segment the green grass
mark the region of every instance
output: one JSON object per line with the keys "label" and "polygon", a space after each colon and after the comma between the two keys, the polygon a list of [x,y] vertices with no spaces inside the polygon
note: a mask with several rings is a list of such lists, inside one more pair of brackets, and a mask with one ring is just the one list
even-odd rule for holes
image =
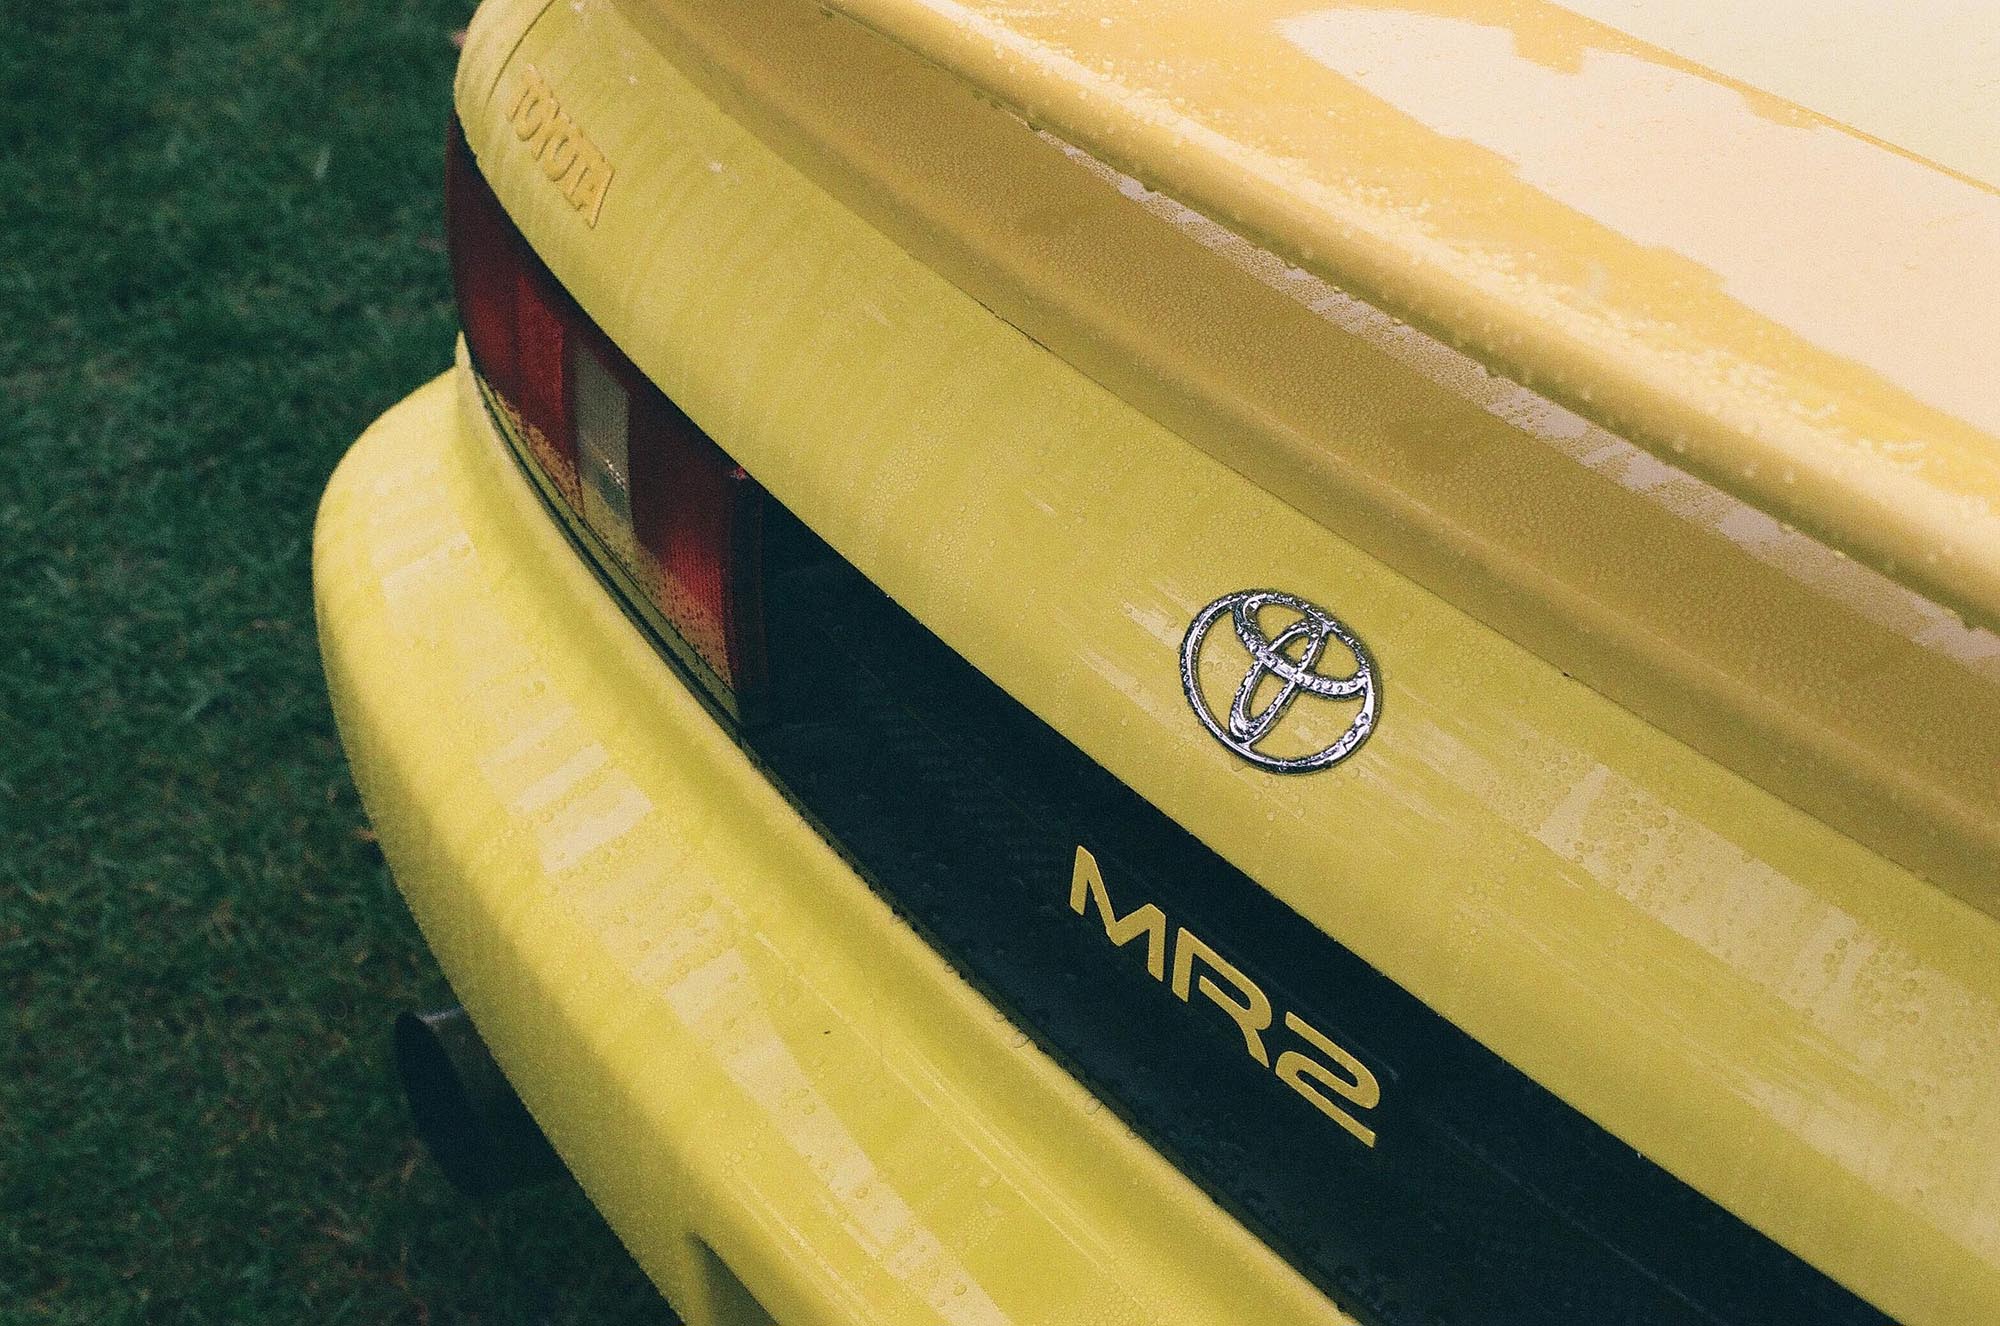
{"label": "green grass", "polygon": [[464,2],[0,0],[0,877],[0,1322],[661,1322],[665,1311],[573,1185],[517,1195],[481,1210],[453,1195],[412,1141],[386,1062],[392,1011],[449,997],[369,839],[342,762],[319,677],[309,595],[310,523],[321,486],[346,444],[382,409],[447,363],[453,330],[438,201],[439,143]]}

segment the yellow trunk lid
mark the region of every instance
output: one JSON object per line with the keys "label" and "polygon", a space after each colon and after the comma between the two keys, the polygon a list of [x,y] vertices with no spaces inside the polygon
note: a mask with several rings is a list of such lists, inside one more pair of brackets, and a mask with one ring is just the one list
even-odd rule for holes
{"label": "yellow trunk lid", "polygon": [[[834,0],[836,5],[1112,164],[1765,510],[1989,626],[2000,620],[2000,202],[1991,183],[2000,126],[1989,75],[2000,59],[2000,10],[1927,24],[1921,7],[1847,6],[1831,20],[1792,5],[1738,16],[1731,7],[1447,0],[1329,5],[1267,0],[1223,5],[1120,0],[1026,7],[1004,0]],[[1784,98],[1806,96],[1849,124]]]}

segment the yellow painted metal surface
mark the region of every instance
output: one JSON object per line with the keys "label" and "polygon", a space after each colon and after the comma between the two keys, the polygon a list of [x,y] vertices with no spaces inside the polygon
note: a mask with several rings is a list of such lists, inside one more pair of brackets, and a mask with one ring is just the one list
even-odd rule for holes
{"label": "yellow painted metal surface", "polygon": [[[1987,179],[1957,173],[1552,3],[1476,0],[1257,1],[1227,6],[1123,0],[1026,7],[1003,0],[839,0],[839,6],[1131,173],[1431,330],[1763,508],[1924,589],[1981,624],[2000,624],[2000,196]],[[1941,37],[2000,61],[2000,17]],[[1905,100],[1925,101],[1923,66],[1901,70]],[[1988,98],[1985,133],[2000,129]]]}
{"label": "yellow painted metal surface", "polygon": [[[975,298],[1174,431],[1314,519],[1676,736],[1990,913],[2000,901],[2000,635],[1962,623],[1950,611],[1430,337],[992,105],[964,82],[797,0],[702,6],[658,2],[572,12],[580,59],[622,64],[649,45],[668,52],[709,95],[813,180]],[[593,310],[617,323],[647,279],[642,247],[583,243],[572,225],[538,229],[532,185],[512,200]],[[607,112],[633,126],[620,153],[646,159],[644,97]],[[631,319],[616,328],[646,362],[655,332]],[[642,171],[623,186],[640,212],[661,183]],[[483,97],[499,68],[467,62]],[[512,148],[490,165],[504,174],[521,167]]]}
{"label": "yellow painted metal surface", "polygon": [[947,969],[788,807],[629,623],[572,551],[489,426],[463,364],[386,414],[344,460],[322,503],[314,549],[321,646],[341,733],[372,821],[429,943],[516,1087],[609,1220],[692,1326],[1065,1323],[1342,1322],[1318,1294],[1129,1132]]}
{"label": "yellow painted metal surface", "polygon": [[[933,630],[1098,760],[1330,933],[1612,1131],[1874,1301],[1915,1323],[2000,1311],[2000,1237],[1990,1213],[2000,1169],[2000,1086],[1970,1072],[2000,1036],[1996,922],[1663,733],[1329,531],[1357,504],[1334,501],[1317,521],[1208,454],[1046,349],[966,293],[980,273],[936,257],[882,190],[834,199],[821,187],[862,173],[868,132],[899,122],[886,112],[857,120],[852,140],[814,139],[780,113],[797,67],[740,58],[759,30],[784,29],[886,103],[915,99],[954,130],[977,122],[938,90],[944,78],[834,16],[780,4],[676,8],[590,3],[550,7],[511,56],[545,77],[619,172],[596,229],[581,227],[506,124],[506,69],[467,66],[459,106],[482,165],[557,274],[635,359],[767,486]],[[1190,720],[1174,674],[1179,631],[1217,593],[1266,583],[1324,602],[1375,648],[1387,691],[1384,725],[1355,759],[1330,775],[1278,781],[1235,762]],[[1354,412],[1383,440],[1416,439],[1418,466],[1449,470],[1451,441],[1514,459],[1478,420],[1496,418],[1349,331],[1318,346],[1407,402]],[[1650,543],[1606,546],[1607,575],[1643,577],[1649,557],[1714,559],[1718,595],[1758,581],[1721,550],[1688,552],[1676,526],[1586,465],[1598,482],[1565,498],[1575,510],[1610,492]],[[1224,254],[1127,225],[1179,274],[1210,280],[1238,335],[1261,305],[1215,276]],[[1077,221],[1118,214],[1075,208],[1073,185],[1038,193],[1052,265]],[[1068,156],[992,109],[979,150],[1024,135],[1060,163]],[[936,166],[919,139],[891,139],[908,176]],[[1960,837],[1954,850],[1966,876],[1986,860]],[[1516,483],[1497,462],[1474,473]]]}
{"label": "yellow painted metal surface", "polygon": [[[1114,118],[1088,79],[1059,88],[1032,32],[972,50],[973,9],[869,4],[867,17],[1064,130],[1055,142],[858,25],[785,0],[720,5],[498,2],[475,21],[457,99],[480,163],[551,267],[641,366],[805,521],[989,676],[1290,905],[1615,1134],[1885,1309],[1917,1325],[2000,1318],[2000,1044],[2000,929],[1993,908],[1993,685],[1980,636],[1889,581],[1852,579],[1830,550],[1738,538],[1758,513],[1482,369],[1105,165],[1160,167],[1160,122]],[[747,769],[584,573],[490,438],[435,385],[356,451],[323,510],[316,578],[336,704],[372,814],[427,933],[509,1071],[608,1215],[662,1283],[700,1295],[707,1245],[784,1321],[956,1319],[895,1270],[855,1191],[799,1156],[863,1157],[934,1244],[1002,1313],[1020,1320],[1137,1319],[1309,1320],[1326,1308],[1103,1116],[941,970]],[[1481,322],[1496,306],[1452,286],[1464,339],[1498,364],[1556,325],[1570,373],[1535,377],[1598,418],[1663,428],[1683,405],[1645,395],[1666,351],[1643,336],[1603,400],[1578,399],[1616,303],[1667,282],[1669,335],[1714,336],[1727,419],[1688,443],[1722,488],[1771,500],[1710,462],[1799,435],[1798,402],[1840,398],[1811,422],[1816,459],[1846,466],[1849,426],[1915,418],[1846,359],[1732,322],[1714,282],[1673,283],[1687,255],[1625,256],[1601,305],[1525,302],[1553,323]],[[1188,714],[1174,667],[1181,629],[1218,593],[1267,583],[1325,603],[1370,644],[1386,691],[1383,725],[1332,773],[1277,780],[1234,761]],[[1109,79],[1194,79],[1176,113],[1203,114],[1226,60],[1153,69],[1134,54],[1186,14],[1103,6],[1005,22],[1061,24],[1068,55]],[[507,116],[528,64],[616,171],[591,227]],[[1366,164],[1418,143],[1429,169],[1469,171],[1473,155],[1384,112],[1354,77],[1334,95]],[[1530,6],[1529,63],[1591,66],[1639,50]],[[1421,284],[1456,271],[1435,253],[1384,248],[1355,211],[1344,244]],[[1482,186],[1558,238],[1583,233],[1487,161]],[[1958,433],[1904,452],[1891,477],[1945,491]],[[1293,257],[1250,203],[1148,175]],[[1220,190],[1229,153],[1196,134],[1168,164]],[[1342,257],[1341,278],[1388,303],[1401,287]],[[1560,247],[1512,289],[1559,295]],[[1782,430],[1763,432],[1780,387],[1797,387]],[[1915,582],[1964,589],[1962,558]],[[1282,127],[1221,98],[1230,126]]]}

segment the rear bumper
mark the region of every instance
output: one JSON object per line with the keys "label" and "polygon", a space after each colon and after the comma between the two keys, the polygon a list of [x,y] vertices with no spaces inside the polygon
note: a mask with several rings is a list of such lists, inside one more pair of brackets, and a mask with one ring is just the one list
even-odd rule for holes
{"label": "rear bumper", "polygon": [[314,582],[322,648],[336,715],[370,819],[430,945],[521,1095],[596,1203],[689,1322],[966,1322],[1342,1321],[1334,1307],[1109,1114],[918,940],[769,785],[627,621],[565,542],[488,426],[463,362],[390,411],[356,445],[333,478],[318,515]]}

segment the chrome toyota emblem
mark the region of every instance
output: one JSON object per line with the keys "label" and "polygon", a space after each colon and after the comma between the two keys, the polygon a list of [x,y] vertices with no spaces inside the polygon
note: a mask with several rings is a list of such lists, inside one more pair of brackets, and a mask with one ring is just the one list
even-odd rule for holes
{"label": "chrome toyota emblem", "polygon": [[[1331,767],[1358,749],[1372,731],[1380,708],[1373,661],[1363,643],[1330,613],[1297,596],[1270,590],[1244,590],[1224,596],[1207,606],[1191,623],[1181,649],[1181,676],[1185,694],[1198,719],[1218,741],[1246,761],[1273,772],[1300,773]],[[1330,701],[1360,702],[1344,733],[1323,748],[1296,754],[1260,749],[1302,695]],[[1247,667],[1224,720],[1219,721],[1200,685],[1200,667],[1212,628],[1226,616],[1231,621]],[[1330,675],[1319,668],[1330,641],[1336,641],[1355,659],[1350,675]],[[1262,622],[1268,608],[1271,616],[1292,618],[1272,635]],[[1269,695],[1253,713],[1260,691]]]}

